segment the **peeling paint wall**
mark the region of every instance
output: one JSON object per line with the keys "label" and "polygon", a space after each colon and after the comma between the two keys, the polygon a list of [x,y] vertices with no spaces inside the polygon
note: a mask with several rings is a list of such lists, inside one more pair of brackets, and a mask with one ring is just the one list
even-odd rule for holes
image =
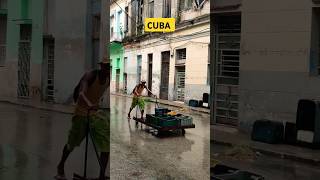
{"label": "peeling paint wall", "polygon": [[296,118],[296,113],[298,100],[304,98],[315,98],[320,97],[320,80],[319,76],[311,76],[309,70],[310,51],[311,39],[311,24],[312,18],[311,14],[312,5],[311,1],[290,0],[280,1],[273,0],[268,1],[245,0],[242,4],[242,23],[241,46],[240,69],[240,127],[246,130],[250,129],[254,121],[262,118],[283,122],[287,121],[291,122],[295,122]]}

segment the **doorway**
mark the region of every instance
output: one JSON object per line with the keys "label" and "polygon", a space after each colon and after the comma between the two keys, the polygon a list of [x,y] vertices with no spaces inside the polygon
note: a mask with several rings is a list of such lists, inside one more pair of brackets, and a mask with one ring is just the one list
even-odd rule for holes
{"label": "doorway", "polygon": [[185,66],[176,66],[176,74],[175,85],[176,99],[177,101],[181,101],[184,102],[185,88]]}
{"label": "doorway", "polygon": [[116,92],[119,92],[120,90],[120,69],[116,69]]}
{"label": "doorway", "polygon": [[166,100],[168,100],[168,96],[169,78],[169,74],[170,56],[170,51],[166,51],[161,53],[161,75],[160,92],[160,98]]}

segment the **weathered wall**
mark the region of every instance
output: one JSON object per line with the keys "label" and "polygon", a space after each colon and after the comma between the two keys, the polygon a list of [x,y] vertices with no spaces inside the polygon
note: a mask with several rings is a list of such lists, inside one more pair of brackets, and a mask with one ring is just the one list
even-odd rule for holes
{"label": "weathered wall", "polygon": [[67,1],[61,0],[57,0],[55,1],[49,1],[49,17],[48,34],[52,35],[55,39],[55,98],[57,103],[64,103],[71,100],[73,89],[78,82],[85,71],[90,69],[85,66],[91,63],[86,63],[86,55],[90,47],[86,47],[86,24],[87,2],[74,0]]}
{"label": "weathered wall", "polygon": [[309,71],[309,65],[311,38],[311,2],[295,0],[275,1],[277,0],[267,1],[245,0],[242,5],[242,25],[241,46],[240,69],[240,127],[249,130],[254,120],[265,118],[282,122],[286,121],[295,122],[296,109],[298,100],[302,98],[315,98],[320,96],[320,81],[319,77],[311,77]]}
{"label": "weathered wall", "polygon": [[[32,25],[31,53],[30,60],[30,96],[35,98],[39,98],[40,94],[38,90],[41,86],[41,66],[43,53],[42,52],[42,31],[43,6],[43,0],[34,0],[27,3],[22,4],[22,1],[16,0],[10,0],[7,5],[8,9],[7,40],[6,60],[4,66],[6,67],[0,67],[0,76],[4,78],[0,78],[0,83],[6,85],[0,87],[0,92],[1,96],[17,97],[17,88],[18,80],[17,76],[18,72],[17,68],[19,52],[18,54],[19,47],[18,47],[20,35],[20,24],[31,23]],[[30,19],[31,21],[25,20]]]}

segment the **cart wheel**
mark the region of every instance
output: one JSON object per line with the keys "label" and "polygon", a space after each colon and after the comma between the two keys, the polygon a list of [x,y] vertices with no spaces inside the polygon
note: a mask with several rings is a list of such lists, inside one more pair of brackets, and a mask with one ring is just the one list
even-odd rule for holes
{"label": "cart wheel", "polygon": [[183,130],[181,131],[182,135],[185,135],[185,129],[181,129]]}

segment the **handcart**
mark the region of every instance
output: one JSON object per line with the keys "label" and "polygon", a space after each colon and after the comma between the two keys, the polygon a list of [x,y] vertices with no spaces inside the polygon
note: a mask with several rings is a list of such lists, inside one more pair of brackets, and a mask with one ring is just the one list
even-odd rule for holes
{"label": "handcart", "polygon": [[[173,120],[174,116],[172,118],[172,122],[174,122],[174,123],[163,125],[165,124],[157,124],[153,122],[148,121],[148,118],[146,117],[155,116],[151,114],[147,114],[146,116],[148,116],[143,118],[138,118],[138,110],[137,108],[136,115],[136,116],[132,118],[136,121],[136,127],[138,127],[138,123],[140,123],[142,129],[142,125],[144,125],[152,129],[148,129],[148,131],[154,134],[159,135],[163,134],[163,133],[171,131],[172,132],[179,132],[183,135],[185,135],[185,129],[195,128],[195,124],[194,123],[190,124],[186,124],[186,125],[181,123],[181,120],[177,119]],[[157,98],[156,99],[156,108],[159,108],[159,104]],[[160,122],[162,120],[160,119],[164,117],[156,117]]]}

